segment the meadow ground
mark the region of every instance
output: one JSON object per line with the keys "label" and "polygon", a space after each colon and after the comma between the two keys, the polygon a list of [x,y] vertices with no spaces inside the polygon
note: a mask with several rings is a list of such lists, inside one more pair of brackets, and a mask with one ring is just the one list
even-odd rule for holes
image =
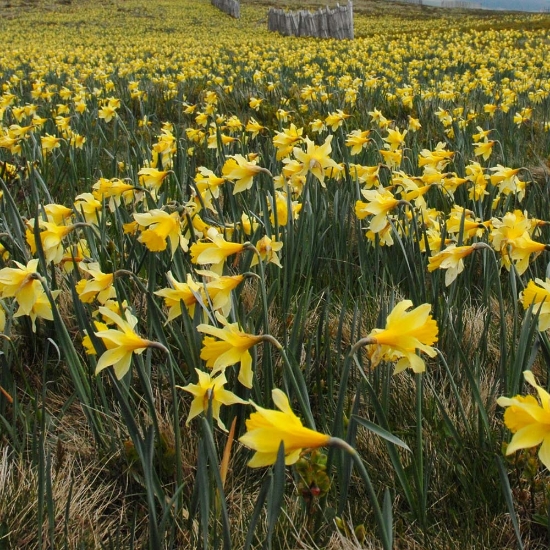
{"label": "meadow ground", "polygon": [[550,16],[444,10],[372,0],[356,1],[354,41],[282,37],[266,31],[266,2],[242,3],[240,20],[233,20],[200,0],[4,1],[0,3],[0,385],[0,548],[546,548],[550,531],[550,397],[546,391],[550,361],[549,222],[550,96]]}

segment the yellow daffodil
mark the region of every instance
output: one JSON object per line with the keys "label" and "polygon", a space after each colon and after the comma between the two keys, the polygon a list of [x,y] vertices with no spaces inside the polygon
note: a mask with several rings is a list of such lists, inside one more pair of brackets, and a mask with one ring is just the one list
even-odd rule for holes
{"label": "yellow daffodil", "polygon": [[304,449],[313,449],[328,445],[331,441],[331,437],[308,428],[304,427],[301,421],[291,409],[287,396],[279,389],[273,389],[272,398],[275,405],[279,410],[269,410],[252,403],[256,410],[246,422],[247,433],[239,439],[241,443],[256,452],[247,465],[254,468],[269,466],[276,462],[279,448],[282,442],[284,446],[285,464],[290,465],[296,463]]}
{"label": "yellow daffodil", "polygon": [[507,195],[512,193],[517,194],[518,199],[521,203],[525,195],[525,183],[520,180],[517,175],[520,171],[520,169],[510,169],[499,164],[496,166],[488,169],[493,173],[490,177],[491,184],[497,186],[498,186],[500,194]]}
{"label": "yellow daffodil", "polygon": [[487,140],[489,135],[493,130],[489,129],[488,130],[484,130],[479,126],[477,127],[478,133],[474,134],[473,135],[472,137],[474,141],[474,146],[482,140]]}
{"label": "yellow daffodil", "polygon": [[497,251],[501,253],[504,265],[509,271],[511,263],[507,248],[511,242],[522,235],[531,228],[531,223],[523,214],[519,209],[514,211],[506,213],[501,219],[495,218],[491,220],[492,229],[490,236],[493,248]]}
{"label": "yellow daffodil", "polygon": [[368,353],[373,367],[377,366],[381,361],[397,362],[394,373],[398,373],[410,366],[416,374],[425,371],[425,361],[415,353],[417,349],[431,357],[436,357],[436,350],[431,346],[437,341],[438,327],[436,321],[432,319],[430,313],[431,305],[423,304],[410,311],[406,311],[413,305],[411,300],[403,300],[397,304],[387,318],[385,329],[375,329],[367,336],[368,344]]}
{"label": "yellow daffodil", "polygon": [[478,218],[475,217],[473,212],[456,205],[454,205],[450,214],[446,222],[446,232],[452,235],[462,236],[463,242],[466,242],[474,237],[480,237],[490,224],[489,222],[483,222]]}
{"label": "yellow daffodil", "polygon": [[[282,268],[279,258],[277,254],[283,247],[283,243],[264,235],[255,245],[256,250],[258,251],[262,261],[274,264],[281,268]],[[258,264],[259,260],[256,254],[251,261],[251,267]]]}
{"label": "yellow daffodil", "polygon": [[439,142],[434,150],[423,149],[419,154],[418,167],[430,166],[437,170],[443,170],[450,162],[454,155],[453,151],[446,151],[444,142]]}
{"label": "yellow daffodil", "polygon": [[327,126],[331,127],[332,131],[335,132],[343,124],[344,120],[350,117],[351,115],[345,113],[341,110],[337,108],[337,111],[329,114],[326,118],[325,122]]}
{"label": "yellow daffodil", "polygon": [[[225,123],[225,128],[227,128],[231,134],[233,134],[241,132],[243,128],[243,124],[237,116],[233,115],[229,117]],[[222,117],[220,115],[215,122],[221,126],[223,123]]]}
{"label": "yellow daffodil", "polygon": [[[74,229],[75,225],[58,225],[52,222],[39,221],[40,230],[40,239],[46,262],[57,264],[61,261],[64,251],[62,240],[66,236]],[[34,220],[29,220],[29,225],[26,232],[26,239],[33,254],[37,252],[37,247],[34,229]]]}
{"label": "yellow daffodil", "polygon": [[497,399],[498,406],[505,407],[504,420],[506,427],[514,434],[506,450],[506,455],[510,455],[519,450],[537,446],[542,443],[538,453],[539,460],[546,468],[550,470],[550,394],[537,383],[532,371],[524,371],[524,377],[527,383],[536,389],[538,399],[532,395],[523,396],[517,395],[511,398],[502,396]]}
{"label": "yellow daffodil", "polygon": [[256,121],[252,116],[248,122],[247,122],[245,130],[250,133],[252,138],[256,138],[258,135],[265,127],[263,126],[257,121]]}
{"label": "yellow daffodil", "polygon": [[98,361],[95,372],[96,375],[104,369],[113,365],[115,375],[119,380],[123,378],[130,368],[133,353],[141,354],[147,347],[157,347],[163,349],[165,348],[161,344],[141,338],[134,330],[138,321],[136,317],[131,314],[129,310],[126,310],[124,318],[106,307],[100,307],[99,311],[103,317],[109,320],[117,326],[117,328],[109,328],[95,332],[96,336],[103,340],[107,349],[101,356]]}
{"label": "yellow daffodil", "polygon": [[322,146],[318,146],[306,136],[305,141],[306,147],[306,152],[296,146],[292,151],[296,160],[300,162],[302,167],[300,171],[297,175],[306,175],[309,171],[317,178],[322,185],[324,185],[325,171],[328,168],[337,168],[336,162],[329,157],[332,151],[331,142],[334,135],[328,135]]}
{"label": "yellow daffodil", "polygon": [[214,311],[219,311],[223,317],[227,317],[231,309],[231,292],[244,281],[244,275],[220,276],[212,271],[200,270],[196,272],[203,277],[209,279],[204,286],[206,293]]}
{"label": "yellow daffodil", "polygon": [[403,153],[402,149],[395,150],[378,150],[383,158],[385,163],[389,168],[394,169],[398,169],[401,165]]}
{"label": "yellow daffodil", "polygon": [[155,168],[149,167],[145,167],[140,169],[138,173],[140,184],[144,187],[150,190],[155,194],[158,192],[163,182],[170,172],[166,171],[159,170]]}
{"label": "yellow daffodil", "polygon": [[530,257],[533,253],[537,256],[543,251],[547,249],[547,245],[535,241],[531,238],[531,234],[539,225],[541,221],[534,218],[527,218],[519,209],[505,214],[502,219],[494,218],[491,221],[493,229],[490,235],[492,242],[493,248],[501,253],[505,268],[509,270],[512,260],[516,262],[516,266],[518,273],[522,274],[527,268]]}
{"label": "yellow daffodil", "polygon": [[116,298],[116,291],[113,285],[114,277],[114,273],[103,273],[100,268],[98,262],[87,263],[81,262],[79,265],[80,269],[91,277],[90,279],[83,279],[78,282],[75,287],[80,299],[84,303],[92,303],[95,298],[99,303],[104,304],[108,300]]}
{"label": "yellow daffodil", "polygon": [[259,224],[254,217],[243,212],[241,216],[240,226],[242,230],[246,236],[251,236],[256,229],[258,228]]}
{"label": "yellow daffodil", "polygon": [[218,376],[214,378],[209,374],[195,368],[198,378],[198,384],[189,384],[183,387],[177,385],[176,387],[190,393],[194,396],[186,423],[189,424],[191,420],[203,412],[206,413],[211,403],[212,411],[212,416],[217,422],[220,429],[227,431],[223,423],[220,418],[220,411],[221,405],[245,404],[248,403],[223,387],[227,382],[224,372],[221,372]]}
{"label": "yellow daffodil", "polygon": [[468,246],[457,246],[454,244],[451,245],[437,253],[429,259],[428,271],[431,272],[437,269],[446,269],[445,280],[445,285],[449,286],[464,269],[464,258],[472,253],[477,248],[476,244]]}
{"label": "yellow daffodil", "polygon": [[190,247],[191,259],[193,263],[201,265],[210,264],[217,265],[218,267],[222,266],[226,259],[231,255],[241,253],[244,249],[244,245],[240,243],[227,242],[224,238],[215,228],[209,228],[207,234],[207,240],[202,242],[197,242]]}
{"label": "yellow daffodil", "polygon": [[82,215],[87,223],[97,225],[101,218],[102,202],[96,198],[95,198],[93,194],[88,192],[80,194],[75,197],[74,207],[76,211]]}
{"label": "yellow daffodil", "polygon": [[[36,332],[36,319],[39,318],[46,320],[53,320],[53,314],[50,301],[39,281],[35,281],[38,285],[35,290],[34,300],[31,308],[27,312],[27,308],[19,302],[19,307],[12,317],[16,318],[25,315],[29,316],[31,320],[33,332]],[[62,291],[60,290],[51,291],[52,298],[56,299]]]}
{"label": "yellow daffodil", "polygon": [[154,209],[144,213],[134,213],[133,215],[135,220],[140,226],[149,228],[142,232],[138,240],[144,244],[149,251],[156,252],[160,252],[165,250],[169,241],[172,258],[179,246],[185,251],[187,250],[188,241],[182,233],[180,213],[176,212],[170,214],[160,209]]}
{"label": "yellow daffodil", "polygon": [[38,263],[38,259],[33,259],[28,262],[26,266],[20,263],[15,261],[17,268],[4,268],[0,270],[0,297],[5,298],[15,297],[20,307],[21,314],[29,315],[32,310],[35,303],[38,299],[43,289],[40,281],[36,278]]}
{"label": "yellow daffodil", "polygon": [[317,133],[319,134],[324,132],[328,129],[327,128],[323,120],[319,119],[313,119],[315,120],[311,121],[309,125],[313,133]]}
{"label": "yellow daffodil", "polygon": [[473,185],[469,191],[469,198],[472,200],[479,200],[489,193],[486,190],[489,178],[489,176],[485,174],[483,167],[477,162],[472,162],[465,168],[466,175],[466,179],[473,183]]}
{"label": "yellow daffodil", "polygon": [[275,196],[275,208],[273,208],[273,201],[270,202],[271,211],[270,220],[274,227],[275,221],[273,210],[276,210],[277,216],[277,221],[279,226],[286,226],[289,219],[289,202],[290,202],[291,212],[291,219],[296,220],[302,207],[297,201],[289,201],[287,193],[276,191]]}
{"label": "yellow daffodil", "polygon": [[371,141],[369,137],[370,133],[370,130],[363,131],[359,130],[355,130],[347,135],[346,146],[351,148],[350,155],[356,155],[360,153],[362,149],[366,147],[369,142]]}
{"label": "yellow daffodil", "polygon": [[187,274],[187,279],[185,284],[176,280],[170,271],[167,274],[167,279],[173,288],[165,288],[157,291],[153,294],[163,297],[165,304],[169,309],[167,322],[174,320],[182,314],[181,303],[186,307],[191,317],[194,316],[195,307],[201,294],[202,285],[193,280],[192,274]]}
{"label": "yellow daffodil", "polygon": [[252,97],[251,97],[249,101],[249,107],[255,110],[258,111],[263,100],[264,99],[260,99]]}
{"label": "yellow daffodil", "polygon": [[409,115],[408,118],[409,123],[408,124],[408,131],[413,132],[417,132],[422,126],[419,120],[415,118],[414,118]]}
{"label": "yellow daffodil", "polygon": [[60,263],[66,273],[70,273],[84,260],[90,257],[89,242],[85,239],[81,239],[76,243],[74,243],[64,249],[63,257],[61,259]]}
{"label": "yellow daffodil", "polygon": [[529,262],[531,258],[531,254],[535,254],[535,258],[542,252],[549,249],[549,247],[543,243],[535,241],[529,236],[527,231],[520,236],[514,239],[508,241],[506,253],[514,263],[514,265],[519,275],[521,275],[527,270]]}
{"label": "yellow daffodil", "polygon": [[256,164],[256,160],[249,161],[239,153],[228,158],[222,168],[222,174],[224,178],[235,182],[235,185],[233,189],[234,194],[244,191],[252,187],[254,177],[261,172],[267,172],[266,169]]}
{"label": "yellow daffodil", "polygon": [[262,341],[262,337],[249,334],[241,331],[237,323],[228,324],[223,317],[217,316],[225,326],[221,328],[203,324],[197,326],[197,331],[210,335],[204,338],[201,353],[201,359],[205,359],[207,368],[212,368],[213,375],[224,371],[229,365],[240,364],[238,379],[245,387],[251,388],[253,380],[252,359],[249,349]]}
{"label": "yellow daffodil", "polygon": [[491,140],[486,140],[482,142],[474,143],[475,147],[474,151],[474,155],[478,156],[482,156],[484,160],[488,160],[492,153],[493,148],[496,142],[497,141]]}
{"label": "yellow daffodil", "polygon": [[382,113],[382,112],[375,108],[373,111],[368,112],[368,113],[372,118],[372,122],[377,124],[379,128],[385,128],[389,125],[391,121],[386,118]]}
{"label": "yellow daffodil", "polygon": [[43,207],[45,213],[48,221],[58,225],[62,224],[66,225],[74,213],[72,209],[64,206],[64,205],[52,203],[53,204],[48,204]]}
{"label": "yellow daffodil", "polygon": [[402,132],[397,128],[395,129],[388,129],[388,135],[382,139],[386,142],[386,147],[391,151],[395,151],[399,149],[403,146],[406,134],[407,134],[407,129]]}
{"label": "yellow daffodil", "polygon": [[98,118],[102,119],[107,123],[111,122],[113,119],[117,117],[116,109],[114,107],[107,105],[104,106],[98,110]]}
{"label": "yellow daffodil", "polygon": [[276,157],[277,160],[281,160],[291,154],[294,146],[302,140],[303,128],[297,128],[292,122],[289,128],[285,128],[280,132],[276,131],[272,141],[277,150]]}
{"label": "yellow daffodil", "polygon": [[548,278],[544,281],[538,278],[530,281],[524,291],[520,293],[519,299],[524,309],[528,309],[532,305],[534,314],[538,314],[538,331],[544,331],[550,328],[550,279]]}
{"label": "yellow daffodil", "polygon": [[364,166],[356,164],[350,164],[349,167],[350,175],[360,183],[364,185],[368,189],[374,187],[378,187],[380,184],[379,176],[380,172],[380,165],[372,166]]}
{"label": "yellow daffodil", "polygon": [[108,200],[109,208],[113,212],[121,203],[123,200],[125,204],[129,204],[132,200],[134,196],[134,186],[117,178],[108,179],[104,178],[100,178],[100,180],[93,185],[93,196],[99,201]]}
{"label": "yellow daffodil", "polygon": [[49,134],[45,134],[47,135],[41,137],[41,144],[43,155],[51,151],[56,148],[59,148],[61,143],[61,138],[56,137]]}
{"label": "yellow daffodil", "polygon": [[399,205],[400,200],[395,198],[391,191],[385,188],[370,190],[364,190],[361,192],[363,196],[368,202],[356,201],[355,212],[358,219],[364,219],[369,215],[373,215],[369,225],[369,230],[376,233],[382,230],[386,225],[387,221],[387,217],[390,211]]}

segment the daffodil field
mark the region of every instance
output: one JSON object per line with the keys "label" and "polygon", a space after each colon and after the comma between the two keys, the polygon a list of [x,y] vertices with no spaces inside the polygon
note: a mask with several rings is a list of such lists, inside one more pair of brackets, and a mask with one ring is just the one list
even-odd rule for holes
{"label": "daffodil field", "polygon": [[226,16],[204,0],[37,0],[24,3],[13,0],[0,7],[0,548],[343,548],[547,548],[550,531],[550,337],[550,15],[447,11],[373,0],[355,3],[355,40],[295,39],[266,32],[266,4],[242,3],[239,21]]}

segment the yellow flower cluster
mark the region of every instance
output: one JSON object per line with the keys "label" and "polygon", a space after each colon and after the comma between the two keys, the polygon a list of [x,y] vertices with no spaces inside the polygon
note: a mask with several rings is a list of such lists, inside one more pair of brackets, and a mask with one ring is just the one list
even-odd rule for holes
{"label": "yellow flower cluster", "polygon": [[[27,12],[17,20],[18,33],[0,28],[0,158],[1,202],[13,191],[32,211],[20,213],[25,241],[13,246],[11,221],[0,219],[0,259],[0,328],[4,331],[7,317],[29,316],[35,331],[37,319],[52,320],[55,301],[62,292],[73,291],[97,329],[82,340],[89,355],[99,354],[96,372],[112,366],[118,379],[128,374],[134,356],[163,345],[138,335],[144,328],[118,285],[119,277],[149,277],[150,298],[165,308],[167,325],[187,314],[203,337],[200,355],[206,370],[197,369],[197,383],[182,388],[194,396],[188,420],[209,409],[221,428],[220,406],[246,402],[225,389],[227,368],[239,364],[237,379],[244,388],[252,388],[255,376],[252,350],[266,335],[249,334],[239,312],[251,310],[250,304],[233,307],[247,269],[262,280],[286,266],[285,245],[304,215],[328,216],[337,197],[353,197],[346,220],[361,226],[371,249],[409,239],[433,281],[443,268],[447,287],[457,280],[474,251],[488,249],[501,266],[522,276],[547,248],[541,229],[549,220],[535,219],[525,207],[532,183],[530,172],[514,160],[509,131],[532,141],[532,157],[546,153],[549,139],[550,66],[545,29],[517,31],[512,17],[508,30],[488,31],[464,20],[469,29],[449,28],[446,20],[433,18],[422,24],[358,15],[354,42],[287,39],[258,28],[256,7],[245,5],[241,21],[227,21],[221,34],[215,9],[195,0],[144,4],[133,0],[113,19],[109,6],[86,1],[76,10],[61,5],[55,12]],[[402,300],[388,316],[385,329],[374,329],[367,337],[368,355],[374,367],[384,360],[420,374],[426,367],[418,351],[435,358],[438,327],[428,305]],[[279,412],[257,406],[242,442],[256,451],[251,466],[273,464],[282,440],[288,465],[296,461],[304,448],[325,446],[331,438],[303,427],[284,394],[276,389],[272,398]],[[536,278],[522,291],[522,305],[537,312],[541,331],[549,328],[549,282]],[[508,407],[507,424],[518,429],[511,449],[525,447],[526,439],[510,418],[528,402],[518,397],[500,402]],[[60,288],[48,296],[42,284],[46,271],[54,273]],[[149,18],[165,21],[153,40],[135,37],[150,37]],[[313,211],[320,195],[330,207]],[[189,35],[190,20],[202,20]],[[537,426],[535,441],[546,437]],[[322,236],[306,235],[311,242]]]}

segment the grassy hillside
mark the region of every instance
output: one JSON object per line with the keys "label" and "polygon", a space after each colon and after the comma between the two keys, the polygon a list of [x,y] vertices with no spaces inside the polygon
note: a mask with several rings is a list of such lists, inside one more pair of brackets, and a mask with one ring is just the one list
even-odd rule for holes
{"label": "grassy hillside", "polygon": [[342,41],[283,37],[265,30],[266,3],[243,2],[241,20],[232,20],[203,0],[11,1],[0,5],[0,325],[0,547],[15,548],[486,548],[547,547],[549,498],[548,418],[550,207],[550,64],[547,16],[448,11],[373,0],[355,3],[356,40]]}

